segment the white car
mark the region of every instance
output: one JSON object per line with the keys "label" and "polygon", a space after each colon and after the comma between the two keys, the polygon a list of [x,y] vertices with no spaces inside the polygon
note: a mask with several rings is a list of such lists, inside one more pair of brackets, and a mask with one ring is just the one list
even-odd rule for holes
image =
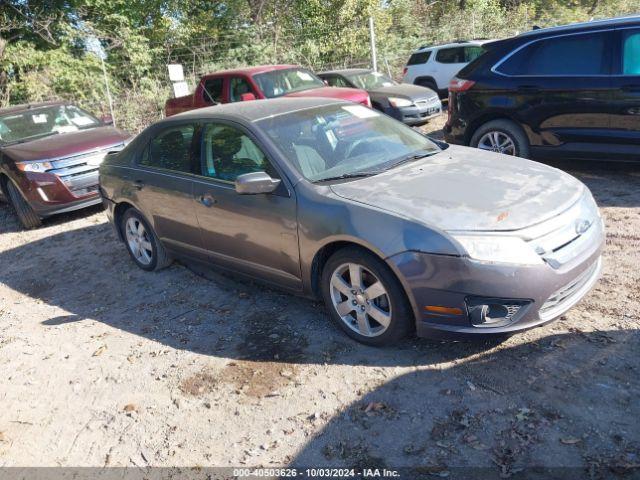
{"label": "white car", "polygon": [[482,45],[493,40],[474,40],[472,41],[458,42],[435,46],[423,46],[412,54],[403,72],[403,83],[410,83],[426,87],[438,92],[440,98],[446,98],[450,80],[465,66],[484,52]]}

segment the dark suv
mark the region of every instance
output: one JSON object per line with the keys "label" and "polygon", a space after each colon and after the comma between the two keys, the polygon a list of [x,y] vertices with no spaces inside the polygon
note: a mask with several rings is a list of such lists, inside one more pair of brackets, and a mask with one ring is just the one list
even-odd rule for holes
{"label": "dark suv", "polygon": [[446,141],[523,157],[640,160],[640,15],[530,31],[515,37],[483,45],[487,52],[459,72],[449,86],[449,117],[444,129]]}

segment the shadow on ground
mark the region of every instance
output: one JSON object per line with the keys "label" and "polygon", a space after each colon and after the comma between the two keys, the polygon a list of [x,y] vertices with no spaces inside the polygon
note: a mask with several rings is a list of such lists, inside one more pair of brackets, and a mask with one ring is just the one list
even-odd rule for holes
{"label": "shadow on ground", "polygon": [[[383,350],[365,347],[353,342],[332,325],[322,304],[265,287],[260,284],[235,279],[210,269],[197,268],[198,275],[178,264],[160,272],[148,273],[136,268],[108,224],[102,223],[53,235],[0,253],[0,281],[15,291],[62,309],[65,313],[42,321],[43,326],[52,327],[88,320],[97,320],[118,329],[148,338],[174,348],[188,350],[198,353],[258,362],[264,361],[307,364],[341,363],[355,365],[427,365],[475,354],[496,346],[502,339],[470,343],[409,340],[395,348]],[[205,280],[199,275],[205,275],[210,281]]]}
{"label": "shadow on ground", "polygon": [[638,478],[640,474],[640,380],[637,357],[640,346],[639,330],[621,330],[551,335],[533,343],[504,348],[469,357],[453,366],[437,366],[403,375],[382,385],[331,418],[327,426],[305,446],[292,462],[292,466],[325,466],[349,468],[404,468],[402,478],[507,478],[519,473],[514,478],[575,479],[600,478]]}

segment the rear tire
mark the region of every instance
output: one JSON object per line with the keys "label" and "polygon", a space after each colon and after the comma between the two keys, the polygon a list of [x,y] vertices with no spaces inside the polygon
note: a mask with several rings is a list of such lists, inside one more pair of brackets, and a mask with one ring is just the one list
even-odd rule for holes
{"label": "rear tire", "polygon": [[120,227],[126,248],[134,262],[142,269],[148,271],[155,271],[163,269],[170,265],[172,261],[152,228],[141,213],[134,208],[129,208],[122,216]]}
{"label": "rear tire", "polygon": [[8,199],[14,208],[21,223],[26,229],[31,229],[39,227],[42,225],[41,219],[29,204],[24,198],[16,186],[9,180],[6,182],[6,190],[8,195]]}
{"label": "rear tire", "polygon": [[[525,158],[529,158],[530,154],[530,149],[527,137],[521,127],[512,121],[504,119],[500,119],[487,122],[478,128],[474,133],[470,142],[470,146],[490,151],[494,151]],[[514,153],[500,152],[497,143],[504,144],[510,142],[514,148]],[[492,137],[494,136],[499,139],[504,139],[504,142],[493,142]],[[496,144],[496,149],[491,148],[493,144]]]}
{"label": "rear tire", "polygon": [[355,247],[347,247],[336,252],[328,259],[323,268],[321,282],[322,295],[332,320],[339,327],[349,336],[357,341],[370,346],[391,346],[410,334],[415,324],[414,314],[401,284],[389,267],[381,259],[362,249]]}

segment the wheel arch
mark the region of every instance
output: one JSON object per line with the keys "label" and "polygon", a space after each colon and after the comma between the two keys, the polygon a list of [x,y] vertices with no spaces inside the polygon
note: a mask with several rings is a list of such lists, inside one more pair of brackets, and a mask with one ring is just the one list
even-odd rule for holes
{"label": "wheel arch", "polygon": [[423,86],[427,86],[420,82],[429,83],[430,83],[434,85],[436,89],[436,92],[439,88],[437,82],[434,77],[430,76],[422,75],[421,76],[417,76],[413,81],[414,86],[415,85]]}
{"label": "wheel arch", "polygon": [[358,248],[375,256],[386,263],[384,255],[378,250],[355,239],[347,238],[339,238],[330,240],[320,247],[316,252],[311,263],[310,276],[310,285],[313,296],[319,299],[322,298],[320,287],[320,281],[324,266],[329,258],[337,251],[345,248],[352,247]]}
{"label": "wheel arch", "polygon": [[116,231],[120,240],[124,242],[124,235],[122,231],[122,226],[121,224],[122,218],[125,212],[130,209],[133,208],[139,211],[133,204],[127,201],[118,202],[114,208],[113,220]]}
{"label": "wheel arch", "polygon": [[469,122],[469,125],[465,132],[465,136],[464,141],[465,145],[469,146],[472,138],[476,131],[486,123],[497,120],[505,120],[513,123],[523,130],[530,143],[531,139],[526,129],[522,127],[521,123],[516,119],[511,116],[507,115],[503,112],[488,112],[481,115]]}

